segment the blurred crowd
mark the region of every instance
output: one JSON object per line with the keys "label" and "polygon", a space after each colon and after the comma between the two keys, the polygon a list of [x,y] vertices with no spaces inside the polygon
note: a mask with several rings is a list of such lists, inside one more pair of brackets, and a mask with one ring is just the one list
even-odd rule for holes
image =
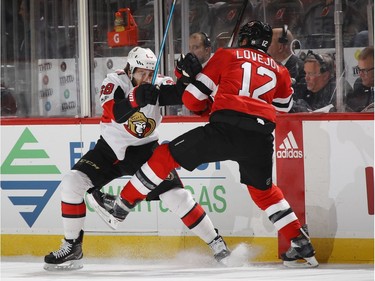
{"label": "blurred crowd", "polygon": [[[250,0],[246,3],[242,0],[217,1],[213,0],[189,1],[189,34],[202,32],[210,41],[211,55],[219,48],[227,46],[240,15],[243,10],[242,23],[255,19],[269,23],[273,28],[274,37],[269,52],[276,61],[286,66],[290,72],[295,93],[295,104],[291,112],[330,112],[335,111],[358,112],[371,110],[373,101],[374,88],[373,67],[373,37],[369,32],[371,23],[366,19],[373,17],[374,3],[368,0],[342,0],[343,23],[342,28],[343,48],[357,48],[363,52],[356,52],[355,60],[359,63],[352,69],[344,69],[343,78],[343,91],[338,98],[344,102],[344,108],[337,108],[337,96],[335,51],[335,25],[334,18],[336,5],[334,0],[270,0],[264,1]],[[35,85],[31,67],[34,60],[76,58],[79,49],[78,45],[77,16],[76,12],[77,0],[62,1],[36,0],[3,0],[2,5],[3,16],[1,54],[2,73],[1,82],[1,116],[18,116],[27,117],[32,115],[30,97]],[[89,8],[91,33],[90,42],[90,52],[93,57],[109,57],[124,56],[130,48],[109,48],[106,40],[107,32],[113,29],[113,14],[120,7],[130,7],[138,28],[138,42],[140,46],[155,49],[154,1],[129,1],[93,0]],[[181,1],[177,1],[173,23],[173,54],[183,53],[182,41],[183,33],[181,27]],[[167,110],[165,114],[190,114],[182,110]],[[353,70],[356,81],[346,80],[348,72]]]}

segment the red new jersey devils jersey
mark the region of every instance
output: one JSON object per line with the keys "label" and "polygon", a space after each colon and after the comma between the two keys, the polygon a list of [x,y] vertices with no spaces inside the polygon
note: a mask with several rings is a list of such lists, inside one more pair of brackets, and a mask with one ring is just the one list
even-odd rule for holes
{"label": "red new jersey devils jersey", "polygon": [[203,111],[207,106],[208,95],[214,96],[214,100],[211,112],[224,109],[236,111],[259,117],[275,122],[276,112],[289,112],[292,106],[292,96],[293,92],[291,80],[288,70],[274,61],[271,56],[259,50],[247,48],[224,48],[216,51],[202,71],[196,78],[196,82],[189,84],[184,93],[183,99],[186,106],[193,111]]}

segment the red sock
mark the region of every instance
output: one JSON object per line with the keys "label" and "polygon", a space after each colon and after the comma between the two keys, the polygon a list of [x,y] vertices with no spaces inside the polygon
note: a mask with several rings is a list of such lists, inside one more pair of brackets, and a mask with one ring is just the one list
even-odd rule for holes
{"label": "red sock", "polygon": [[[174,159],[170,152],[167,144],[164,144],[157,147],[154,152],[150,159],[146,162],[153,172],[149,172],[149,174],[145,173],[145,177],[147,177],[147,180],[151,181],[152,178],[155,178],[155,174],[159,179],[166,179],[169,174],[173,168],[179,167],[179,165]],[[143,194],[129,181],[124,187],[121,192],[121,197],[132,205],[135,205],[135,203],[142,200],[146,198],[147,194],[145,195]],[[140,185],[144,181],[140,179]],[[158,186],[159,182],[155,183],[153,184]],[[145,190],[148,188],[144,187],[142,188]]]}
{"label": "red sock", "polygon": [[162,144],[156,148],[152,156],[148,161],[149,166],[159,178],[164,179],[165,179],[174,168],[180,167],[180,166],[175,160],[171,154],[169,149],[168,144]]}
{"label": "red sock", "polygon": [[61,207],[62,217],[69,218],[78,218],[85,217],[86,215],[86,206],[84,202],[77,204],[68,203],[61,201]]}
{"label": "red sock", "polygon": [[299,220],[295,220],[288,224],[284,227],[279,230],[279,233],[285,237],[286,239],[291,240],[294,238],[295,238],[301,234],[300,230],[301,226]]}
{"label": "red sock", "polygon": [[203,208],[197,203],[195,203],[194,207],[183,217],[181,218],[184,224],[190,229],[194,228],[195,226],[199,224],[206,215],[206,214]]}
{"label": "red sock", "polygon": [[124,187],[121,192],[120,195],[122,199],[123,199],[132,205],[135,205],[136,203],[145,199],[147,195],[144,195],[139,192],[133,185],[130,181],[124,186]]}
{"label": "red sock", "polygon": [[277,203],[284,199],[284,196],[281,190],[276,185],[272,184],[272,187],[266,190],[261,190],[249,185],[247,186],[251,197],[258,207],[264,211],[265,210],[272,205]]}
{"label": "red sock", "polygon": [[[280,188],[273,184],[272,187],[266,190],[261,190],[257,189],[252,186],[248,185],[248,190],[252,198],[259,208],[265,211],[269,207],[278,203],[282,200],[285,200],[284,196]],[[295,219],[284,226],[278,230],[280,233],[282,235],[289,240],[290,240],[296,237],[300,234],[300,230],[301,226],[299,220]],[[284,211],[281,208],[280,211]]]}

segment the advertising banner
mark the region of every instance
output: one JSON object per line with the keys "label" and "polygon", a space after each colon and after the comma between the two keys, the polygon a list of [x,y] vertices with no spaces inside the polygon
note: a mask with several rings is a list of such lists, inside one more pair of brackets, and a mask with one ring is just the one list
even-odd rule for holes
{"label": "advertising banner", "polygon": [[[303,139],[302,120],[286,119],[280,119],[277,124],[276,128],[275,149],[276,162],[277,180],[277,185],[280,187],[293,210],[299,219],[302,225],[305,223],[305,197],[304,174],[304,162]],[[279,253],[284,253],[289,248],[290,244],[285,238],[279,235]]]}
{"label": "advertising banner", "polygon": [[[374,188],[373,184],[374,138],[373,120],[318,120],[302,121],[293,115],[294,118],[280,118],[275,135],[275,179],[302,223],[307,222],[312,237],[333,238],[373,238],[374,232],[373,205]],[[99,124],[21,125],[1,126],[1,232],[5,234],[62,234],[62,228],[59,184],[65,174],[84,153],[94,146],[100,134]],[[265,214],[252,201],[245,186],[239,182],[238,166],[235,162],[224,161],[212,163],[203,164],[192,172],[182,169],[178,170],[185,187],[191,191],[194,197],[204,208],[222,235],[240,237],[277,237],[277,233]],[[85,230],[93,233],[109,233],[151,235],[192,235],[175,215],[168,211],[162,202],[141,202],[115,232],[105,225],[88,204]],[[169,141],[178,135],[204,123],[188,122],[186,123],[163,123],[160,127],[160,142]],[[103,187],[104,191],[117,195],[130,177],[121,177]]]}
{"label": "advertising banner", "polygon": [[40,116],[72,116],[77,115],[78,84],[77,72],[75,59],[49,59],[47,60],[39,60],[38,64],[39,76],[38,91],[39,97],[39,112]]}
{"label": "advertising banner", "polygon": [[369,173],[374,168],[374,120],[330,120],[329,122],[309,121],[303,121],[304,156],[305,160],[305,190],[306,218],[310,230],[315,237],[358,238],[374,238],[374,228],[373,203],[374,186]]}
{"label": "advertising banner", "polygon": [[[2,196],[1,200],[2,216],[2,233],[38,233],[61,234],[62,228],[59,187],[59,183],[66,172],[77,162],[81,155],[94,146],[100,133],[98,124],[88,125],[60,125],[6,126],[1,129],[9,137],[2,139],[2,177],[1,184]],[[254,205],[245,186],[239,183],[239,174],[237,164],[230,161],[202,164],[192,172],[182,169],[178,170],[185,187],[191,191],[194,197],[204,208],[223,235],[274,237],[276,233],[267,216]],[[162,202],[143,202],[136,207],[124,224],[120,225],[117,232],[132,234],[137,233],[167,235],[192,235],[178,218],[163,206]],[[160,129],[161,142],[168,141],[191,128],[204,124],[194,123],[177,124],[173,123],[163,123]],[[104,233],[114,233],[94,212],[89,204],[85,227],[86,231]],[[104,191],[117,195],[130,177],[122,177],[103,187]]]}

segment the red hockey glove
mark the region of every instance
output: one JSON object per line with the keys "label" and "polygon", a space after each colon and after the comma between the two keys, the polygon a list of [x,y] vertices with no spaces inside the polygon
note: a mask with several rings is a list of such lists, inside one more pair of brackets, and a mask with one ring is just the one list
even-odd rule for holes
{"label": "red hockey glove", "polygon": [[160,91],[158,87],[154,85],[150,84],[142,84],[136,87],[135,87],[131,90],[129,94],[128,99],[130,103],[133,108],[142,107],[143,107],[149,104],[151,105],[155,105],[157,101],[159,94]]}

